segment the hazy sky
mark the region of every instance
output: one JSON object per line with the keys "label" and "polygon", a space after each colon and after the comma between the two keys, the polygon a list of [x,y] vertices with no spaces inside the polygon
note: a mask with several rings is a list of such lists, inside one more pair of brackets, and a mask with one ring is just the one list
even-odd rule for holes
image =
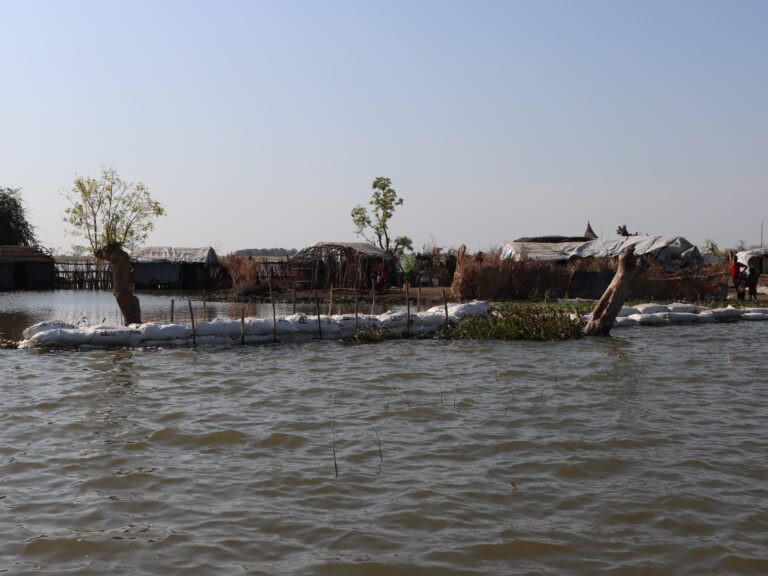
{"label": "hazy sky", "polygon": [[82,240],[65,235],[63,191],[70,189],[75,175],[97,175],[102,165],[115,166],[126,180],[145,182],[169,212],[149,238],[149,244],[216,247],[221,253],[247,247],[301,247],[322,240],[355,240],[350,209],[368,202],[374,177],[387,175],[405,202],[391,222],[392,233],[410,235],[418,249],[427,244],[485,249],[524,235],[581,235],[589,219],[598,234],[611,235],[619,223],[644,233],[684,235],[696,244],[709,237],[724,245],[759,243],[761,220],[768,220],[768,1],[622,1],[336,1],[0,0],[0,186],[20,187],[44,245],[66,249]]}

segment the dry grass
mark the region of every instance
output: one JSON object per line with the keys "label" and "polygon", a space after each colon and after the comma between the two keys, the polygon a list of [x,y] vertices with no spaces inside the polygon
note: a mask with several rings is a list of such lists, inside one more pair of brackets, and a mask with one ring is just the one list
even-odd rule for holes
{"label": "dry grass", "polygon": [[[499,252],[471,255],[460,249],[457,260],[457,268],[452,287],[452,294],[455,299],[518,300],[544,300],[568,296],[573,275],[578,272],[597,273],[616,272],[616,258],[594,258],[580,259],[565,263],[554,263],[525,260],[520,261],[502,260]],[[636,279],[629,298],[637,299],[700,301],[717,295],[724,281],[725,265],[715,265],[667,273],[659,262],[651,258],[647,269]]]}

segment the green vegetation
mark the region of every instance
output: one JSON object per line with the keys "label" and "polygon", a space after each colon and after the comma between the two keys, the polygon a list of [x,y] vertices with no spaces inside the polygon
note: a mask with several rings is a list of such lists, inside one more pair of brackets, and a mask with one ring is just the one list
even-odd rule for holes
{"label": "green vegetation", "polygon": [[[359,205],[352,209],[351,214],[357,234],[373,244],[377,244],[380,248],[394,254],[400,254],[407,250],[412,250],[412,240],[406,236],[399,236],[390,240],[389,221],[393,215],[397,206],[403,205],[404,201],[391,186],[391,179],[383,177],[377,177],[373,182],[372,187],[374,191],[369,203],[372,208],[370,213],[363,207]],[[367,235],[372,233],[376,237],[376,243]]]}
{"label": "green vegetation", "polygon": [[145,240],[154,226],[154,220],[166,214],[162,205],[151,197],[145,184],[124,182],[113,168],[103,168],[101,178],[81,177],[75,178],[73,190],[64,196],[72,205],[65,210],[65,221],[73,227],[72,233],[85,238],[96,258],[108,261],[112,265],[114,293],[126,324],[141,323],[141,314],[138,298],[133,294],[132,265],[130,257],[126,251],[132,249]]}
{"label": "green vegetation", "polygon": [[28,220],[25,207],[22,200],[19,189],[5,188],[0,188],[0,245],[15,245],[32,246],[37,244],[37,241],[34,230]]}
{"label": "green vegetation", "polygon": [[520,340],[543,341],[569,340],[581,338],[583,325],[580,321],[572,319],[571,312],[590,313],[594,304],[590,302],[579,302],[578,304],[570,303],[535,304],[525,303],[495,303],[489,315],[464,319],[460,324],[450,327],[443,337],[450,339],[496,340]]}

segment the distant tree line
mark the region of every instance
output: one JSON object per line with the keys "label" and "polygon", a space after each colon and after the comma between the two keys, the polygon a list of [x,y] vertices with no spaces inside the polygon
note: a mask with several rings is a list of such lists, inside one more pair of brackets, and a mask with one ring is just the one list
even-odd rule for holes
{"label": "distant tree line", "polygon": [[243,249],[235,252],[236,255],[248,257],[289,257],[294,255],[297,253],[297,249],[274,248],[268,248],[264,249]]}

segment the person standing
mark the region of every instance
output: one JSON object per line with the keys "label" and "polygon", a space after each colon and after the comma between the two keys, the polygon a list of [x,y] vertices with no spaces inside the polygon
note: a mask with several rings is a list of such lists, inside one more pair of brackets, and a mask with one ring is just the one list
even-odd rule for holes
{"label": "person standing", "polygon": [[730,272],[732,280],[733,286],[735,289],[737,286],[737,281],[739,277],[741,270],[748,268],[742,262],[738,262],[735,251],[732,251],[730,257]]}
{"label": "person standing", "polygon": [[747,286],[749,295],[748,299],[751,301],[757,301],[757,287],[759,276],[759,274],[756,266],[750,265],[748,271]]}

